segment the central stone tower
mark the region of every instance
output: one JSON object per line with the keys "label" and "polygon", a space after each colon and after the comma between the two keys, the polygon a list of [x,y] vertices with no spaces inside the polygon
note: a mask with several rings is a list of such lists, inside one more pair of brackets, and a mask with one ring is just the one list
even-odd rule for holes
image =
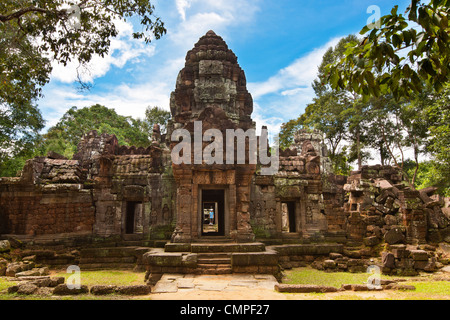
{"label": "central stone tower", "polygon": [[[222,132],[224,150],[226,150],[226,129],[241,129],[245,132],[249,129],[255,129],[255,124],[250,117],[253,111],[253,100],[246,87],[246,80],[244,72],[237,62],[237,57],[228,47],[224,40],[210,30],[205,36],[201,37],[195,47],[187,53],[185,66],[178,75],[175,91],[172,93],[170,103],[172,119],[168,129],[169,140],[174,130],[183,129],[189,131],[193,146],[195,135],[203,134],[211,128]],[[251,179],[256,169],[256,165],[242,164],[232,163],[225,161],[225,152],[223,152],[223,164],[210,164],[194,161],[195,152],[191,152],[191,164],[173,164],[173,172],[177,185],[177,204],[176,208],[177,222],[176,229],[172,237],[173,243],[187,243],[199,241],[221,241],[250,242],[254,241],[249,212]],[[171,150],[179,143],[171,141]],[[212,142],[203,142],[203,149]],[[201,134],[197,131],[201,122]],[[248,143],[246,143],[246,154],[248,154]],[[197,132],[193,132],[196,126]]]}

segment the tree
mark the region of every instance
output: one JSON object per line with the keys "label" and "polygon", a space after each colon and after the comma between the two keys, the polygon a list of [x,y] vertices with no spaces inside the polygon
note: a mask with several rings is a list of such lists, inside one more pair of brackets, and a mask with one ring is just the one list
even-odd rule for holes
{"label": "tree", "polygon": [[[398,101],[390,95],[386,95],[379,97],[374,97],[370,99],[369,106],[367,113],[368,120],[370,146],[379,150],[382,165],[388,159],[401,169],[413,188],[419,168],[419,155],[425,154],[425,144],[427,137],[427,133],[428,123],[423,111],[423,108],[419,106],[418,101],[422,102],[426,95],[416,95],[411,99],[403,99]],[[407,161],[406,150],[412,148],[415,166],[415,171],[406,170],[405,164]]]}
{"label": "tree", "polygon": [[[439,92],[449,80],[450,60],[448,15],[450,10],[450,1],[432,0],[426,5],[417,0],[412,0],[406,12],[409,16],[406,18],[398,12],[398,6],[394,7],[388,15],[382,17],[379,22],[381,27],[370,30],[370,26],[365,26],[360,33],[366,37],[361,41],[353,41],[348,47],[343,57],[326,68],[327,72],[326,80],[334,89],[351,87],[356,93],[366,96],[379,96],[383,94],[391,93],[396,99],[403,97],[409,97],[411,93],[420,93],[426,83]],[[411,23],[416,24],[420,27],[418,31]],[[406,57],[401,57],[402,53],[406,53]]]}
{"label": "tree", "polygon": [[142,131],[141,121],[132,118],[119,115],[112,109],[97,104],[90,107],[80,109],[73,107],[67,111],[56,125],[49,129],[47,133],[43,136],[43,140],[39,148],[40,155],[45,155],[49,151],[53,151],[62,154],[70,159],[76,151],[77,146],[83,135],[92,130],[97,130],[99,134],[106,133],[116,135],[120,145],[133,145],[137,147],[148,147],[150,144],[149,133]]}
{"label": "tree", "polygon": [[137,16],[144,31],[132,33],[135,39],[144,39],[146,43],[151,42],[153,36],[158,40],[166,31],[164,24],[159,17],[154,16],[154,7],[149,0],[83,0],[79,1],[67,0],[5,0],[0,4],[0,20],[2,28],[12,29],[16,33],[15,37],[27,37],[41,40],[34,45],[43,52],[50,52],[54,59],[64,64],[76,57],[80,63],[89,62],[94,54],[102,56],[108,52],[111,38],[117,36],[118,32],[113,21],[119,19],[123,20]]}
{"label": "tree", "polygon": [[53,60],[65,65],[72,60],[76,60],[82,65],[88,63],[94,55],[104,56],[108,53],[111,38],[119,34],[114,23],[117,19],[138,18],[142,27],[142,31],[133,33],[134,38],[144,40],[147,44],[153,38],[159,39],[166,31],[164,24],[158,17],[154,16],[154,8],[149,0],[2,0],[0,4],[0,167],[5,159],[14,157],[25,149],[29,149],[32,142],[39,138],[38,134],[45,124],[35,103],[41,97],[42,87],[49,82]]}
{"label": "tree", "polygon": [[49,60],[41,56],[27,37],[17,37],[11,26],[0,24],[0,176],[7,176],[14,175],[19,168],[12,164],[12,159],[26,157],[39,137],[39,132],[44,126],[44,120],[36,104],[37,92],[36,88],[43,85],[48,81],[49,67]]}
{"label": "tree", "polygon": [[[42,86],[49,81],[49,75],[51,71],[51,60],[65,64],[75,58],[81,64],[87,64],[95,55],[103,56],[108,53],[111,38],[117,36],[118,32],[115,26],[115,20],[125,20],[137,16],[140,21],[143,31],[133,33],[134,38],[143,39],[148,44],[153,37],[159,39],[166,31],[164,24],[159,17],[154,16],[154,7],[149,0],[83,0],[79,1],[71,0],[5,0],[0,3],[0,39],[6,46],[1,46],[0,57],[1,76],[0,91],[20,80],[28,85],[26,92],[30,94],[32,99],[38,97]],[[19,63],[21,68],[17,70]]]}
{"label": "tree", "polygon": [[316,95],[312,103],[307,106],[304,113],[298,119],[292,120],[282,126],[280,134],[281,147],[286,147],[292,143],[292,136],[294,132],[301,128],[317,129],[324,133],[325,142],[330,152],[330,158],[336,173],[347,174],[350,172],[349,162],[357,161],[360,168],[363,162],[368,158],[370,154],[363,151],[367,140],[366,131],[365,127],[367,122],[365,112],[368,106],[361,98],[360,95],[356,94],[351,87],[345,88],[333,88],[327,82],[327,66],[334,61],[339,60],[344,54],[346,50],[346,46],[358,39],[353,35],[349,35],[339,41],[337,45],[328,49],[324,55],[321,63],[318,68],[318,75],[312,84],[314,90]]}
{"label": "tree", "polygon": [[434,185],[439,187],[443,194],[450,196],[450,113],[450,85],[448,82],[444,87],[441,94],[434,93],[428,96],[429,100],[426,104],[418,105],[418,108],[424,108],[424,114],[428,122],[429,138],[426,142],[426,151],[432,154],[432,170],[435,174],[433,176]]}
{"label": "tree", "polygon": [[168,121],[171,117],[171,113],[170,112],[156,106],[154,107],[147,107],[145,114],[145,118],[143,121],[143,126],[147,132],[152,133],[153,127],[156,124],[160,125],[160,129],[162,134],[166,133]]}
{"label": "tree", "polygon": [[301,121],[301,117],[298,117],[300,118],[290,120],[286,123],[283,123],[280,129],[279,138],[279,142],[280,148],[284,150],[288,148],[293,144],[294,140],[294,136],[297,131],[303,128],[303,126]]}
{"label": "tree", "polygon": [[[305,113],[301,116],[303,124],[319,130],[323,132],[330,152],[330,157],[336,172],[344,173],[348,173],[349,167],[345,162],[350,161],[357,160],[359,168],[367,155],[363,150],[365,140],[364,131],[364,112],[365,104],[361,101],[361,97],[353,91],[352,87],[340,88],[333,88],[326,82],[327,74],[327,66],[334,61],[341,59],[345,52],[348,44],[353,42],[358,39],[354,35],[350,35],[340,40],[334,48],[329,48],[323,57],[321,64],[318,69],[318,76],[312,85],[316,95],[312,103],[307,106]],[[344,146],[344,142],[349,143],[351,146]]]}

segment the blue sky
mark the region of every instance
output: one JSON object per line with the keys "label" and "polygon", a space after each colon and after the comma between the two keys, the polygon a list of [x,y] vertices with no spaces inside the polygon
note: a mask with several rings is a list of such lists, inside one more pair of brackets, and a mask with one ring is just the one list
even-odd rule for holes
{"label": "blue sky", "polygon": [[66,68],[55,64],[50,83],[43,90],[45,97],[37,102],[47,123],[46,129],[55,124],[72,105],[81,108],[98,103],[114,109],[121,115],[143,118],[147,106],[158,106],[168,110],[170,93],[175,89],[175,83],[178,73],[183,67],[186,54],[210,28],[224,39],[237,56],[239,63],[246,73],[248,88],[253,97],[255,106],[253,116],[258,128],[266,124],[271,134],[276,134],[282,123],[299,116],[314,96],[311,84],[317,74],[317,68],[326,49],[337,44],[340,38],[352,33],[358,33],[374,13],[366,11],[373,5],[379,6],[382,15],[387,14],[397,3],[402,13],[410,1],[343,0],[339,1],[311,0],[166,0],[155,0],[156,13],[165,23],[168,33],[162,38],[147,45],[131,38],[131,32],[139,29],[130,22],[120,22],[116,25],[120,31],[119,36],[113,40],[109,55],[104,58],[95,58],[87,70],[82,71],[84,80],[94,85],[90,91],[78,92],[76,85],[76,64],[69,64]]}

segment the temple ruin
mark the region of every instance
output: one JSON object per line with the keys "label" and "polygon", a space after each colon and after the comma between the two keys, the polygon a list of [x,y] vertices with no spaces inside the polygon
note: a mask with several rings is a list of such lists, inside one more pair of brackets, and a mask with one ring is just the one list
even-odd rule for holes
{"label": "temple ruin", "polygon": [[[397,270],[438,270],[440,262],[435,250],[440,243],[450,242],[450,216],[449,201],[434,194],[433,188],[420,191],[412,190],[404,180],[399,169],[388,166],[366,166],[346,177],[333,174],[321,132],[296,132],[293,145],[279,153],[279,171],[273,175],[261,175],[261,166],[248,163],[202,164],[174,164],[170,153],[178,142],[170,139],[176,129],[184,129],[194,137],[195,122],[202,122],[202,133],[213,128],[224,134],[229,129],[245,131],[256,127],[252,119],[253,99],[246,87],[246,77],[234,54],[221,37],[210,31],[187,53],[185,66],[180,72],[170,99],[171,117],[166,136],[155,125],[152,144],[146,148],[119,146],[116,136],[94,132],[85,133],[72,160],[53,154],[28,160],[19,178],[0,178],[0,238],[18,242],[27,250],[40,250],[37,254],[38,260],[51,266],[79,265],[83,268],[132,267],[147,271],[149,278],[166,272],[187,273],[279,273],[280,269],[321,262],[320,267],[346,271],[365,271],[371,257],[380,258],[383,270],[388,273]],[[67,253],[65,248],[77,249],[76,253]],[[335,259],[327,259],[333,253]]]}

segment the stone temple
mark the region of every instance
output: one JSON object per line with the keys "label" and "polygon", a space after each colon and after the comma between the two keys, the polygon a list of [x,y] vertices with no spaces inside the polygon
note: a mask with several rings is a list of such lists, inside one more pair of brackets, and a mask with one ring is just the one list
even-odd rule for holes
{"label": "stone temple", "polygon": [[[154,128],[152,144],[146,148],[119,146],[115,136],[92,131],[84,135],[72,160],[65,159],[54,153],[28,160],[19,177],[0,179],[0,239],[8,239],[35,253],[42,263],[58,267],[76,264],[83,268],[133,267],[147,270],[149,277],[167,272],[186,273],[260,273],[279,274],[280,269],[315,263],[324,268],[365,272],[370,258],[382,258],[381,265],[386,273],[398,270],[435,270],[441,265],[435,253],[440,243],[450,242],[449,201],[433,194],[433,188],[417,191],[408,187],[399,169],[388,166],[366,166],[346,177],[333,174],[321,132],[300,131],[295,134],[294,143],[289,149],[279,151],[279,170],[274,175],[261,175],[261,165],[235,161],[216,164],[195,161],[196,152],[192,152],[190,163],[175,164],[170,154],[179,142],[171,139],[173,131],[184,129],[194,141],[196,123],[201,122],[202,133],[214,128],[225,135],[229,129],[246,131],[257,127],[252,119],[253,99],[246,86],[246,78],[236,56],[221,37],[209,30],[187,54],[185,66],[180,72],[170,98],[171,118],[166,135],[161,135],[158,125]],[[425,258],[412,252],[426,250]],[[245,147],[249,152],[250,146],[247,140]],[[332,254],[335,260],[326,260]],[[203,142],[203,149],[210,142]]]}

